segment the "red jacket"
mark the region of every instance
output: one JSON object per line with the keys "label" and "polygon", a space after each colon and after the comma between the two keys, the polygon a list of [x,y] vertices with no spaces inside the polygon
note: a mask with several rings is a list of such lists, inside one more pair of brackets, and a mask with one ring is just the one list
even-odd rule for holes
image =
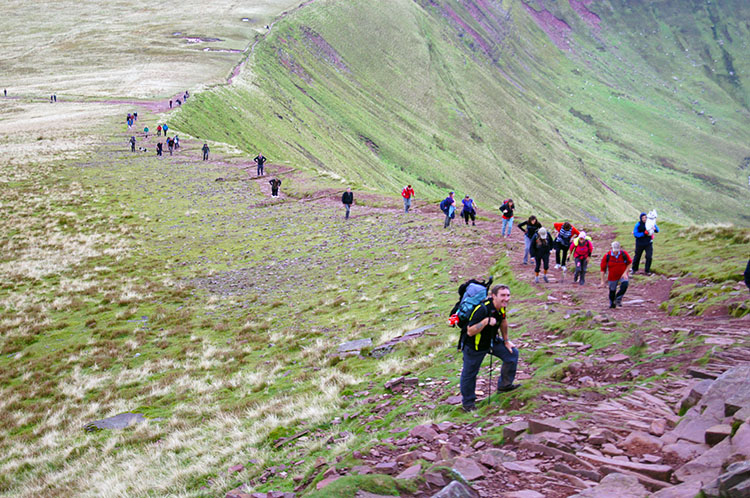
{"label": "red jacket", "polygon": [[[554,223],[554,227],[556,232],[559,232],[562,228],[564,224],[565,223],[559,222],[561,223]],[[579,235],[579,231],[573,226],[571,224],[571,228],[572,236],[570,237],[576,237]]]}
{"label": "red jacket", "polygon": [[414,189],[412,188],[405,187],[402,191],[402,196],[406,199],[408,199],[415,195]]}
{"label": "red jacket", "polygon": [[593,250],[593,246],[590,240],[587,238],[582,242],[577,243],[579,238],[575,238],[571,243],[569,250],[573,258],[581,258],[585,259],[589,258],[592,254]]}
{"label": "red jacket", "polygon": [[607,252],[603,257],[601,261],[601,272],[608,272],[608,280],[610,282],[619,280],[623,275],[625,271],[632,262],[632,259],[626,251],[622,250],[616,258],[612,253],[612,251]]}

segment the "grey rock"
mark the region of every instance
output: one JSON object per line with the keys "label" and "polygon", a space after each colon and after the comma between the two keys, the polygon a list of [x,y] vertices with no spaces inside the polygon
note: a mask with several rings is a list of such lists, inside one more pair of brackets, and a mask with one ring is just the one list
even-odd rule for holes
{"label": "grey rock", "polygon": [[617,473],[613,473],[604,477],[597,486],[590,488],[572,496],[571,498],[597,498],[606,497],[631,498],[648,498],[650,494],[637,478],[633,476]]}
{"label": "grey rock", "polygon": [[466,480],[471,481],[476,479],[483,478],[486,474],[484,467],[479,464],[472,459],[459,457],[455,459],[452,469]]}
{"label": "grey rock", "polygon": [[718,424],[707,429],[705,433],[705,442],[712,446],[718,443],[729,436],[732,431],[732,427],[727,424]]}
{"label": "grey rock", "polygon": [[458,481],[454,480],[431,498],[479,498],[480,495],[472,488]]}
{"label": "grey rock", "polygon": [[115,416],[87,423],[84,427],[85,430],[90,432],[98,430],[109,429],[123,429],[136,424],[146,421],[145,417],[139,413],[124,413]]}
{"label": "grey rock", "polygon": [[366,338],[347,342],[339,345],[337,349],[338,353],[344,353],[354,351],[359,351],[362,349],[372,346],[372,338]]}

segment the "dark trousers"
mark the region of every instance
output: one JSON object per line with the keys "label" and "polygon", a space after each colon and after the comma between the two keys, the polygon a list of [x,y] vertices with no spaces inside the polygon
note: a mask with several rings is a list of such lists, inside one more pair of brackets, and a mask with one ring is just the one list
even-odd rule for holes
{"label": "dark trousers", "polygon": [[260,176],[264,174],[264,168],[263,164],[258,164],[257,167],[257,176]]}
{"label": "dark trousers", "polygon": [[473,225],[475,222],[475,214],[473,211],[469,212],[465,211],[461,211],[466,224],[468,225],[469,223],[469,219],[471,219]]}
{"label": "dark trousers", "polygon": [[351,206],[350,204],[344,204],[345,210],[346,210],[345,215],[345,219],[349,219],[350,214],[350,210]]}
{"label": "dark trousers", "polygon": [[205,151],[203,153],[203,159],[205,162],[208,158],[208,153],[209,152]]}
{"label": "dark trousers", "polygon": [[272,187],[272,196],[278,196],[278,187]]}
{"label": "dark trousers", "polygon": [[[616,281],[609,281],[609,295],[610,305],[611,305],[617,302],[621,302],[623,297],[627,290],[629,285],[629,281],[621,279]],[[617,288],[619,282],[620,288],[618,292]]]}
{"label": "dark trousers", "polygon": [[[569,248],[569,247],[565,246],[567,247],[556,247],[555,258],[556,260],[556,264],[558,264],[562,266],[565,266],[567,261],[567,256]],[[562,252],[562,256],[561,258],[561,254]]]}
{"label": "dark trousers", "polygon": [[[502,339],[497,338],[494,342],[492,349],[484,351],[476,351],[469,344],[465,344],[463,348],[463,366],[461,374],[460,383],[462,398],[462,403],[464,407],[470,407],[474,405],[476,401],[476,378],[484,358],[489,353],[501,359],[502,363],[500,374],[497,383],[497,388],[500,389],[512,385],[515,378],[519,356],[518,348],[513,348],[512,352],[508,351]],[[468,342],[473,339],[467,336],[465,340]]]}
{"label": "dark trousers", "polygon": [[131,142],[131,151],[134,152],[135,152],[135,142]]}
{"label": "dark trousers", "polygon": [[585,278],[585,274],[587,270],[588,258],[584,258],[576,257],[575,260],[575,267],[574,282],[580,280],[581,283],[584,283]]}
{"label": "dark trousers", "polygon": [[650,274],[651,262],[652,262],[653,244],[649,243],[650,244],[642,246],[636,245],[635,254],[633,258],[632,271],[635,272],[638,270],[642,254],[645,252],[645,272]]}
{"label": "dark trousers", "polygon": [[535,258],[536,263],[535,264],[535,272],[538,273],[543,262],[545,273],[549,268],[549,263],[550,253],[544,250],[542,255],[537,255]]}

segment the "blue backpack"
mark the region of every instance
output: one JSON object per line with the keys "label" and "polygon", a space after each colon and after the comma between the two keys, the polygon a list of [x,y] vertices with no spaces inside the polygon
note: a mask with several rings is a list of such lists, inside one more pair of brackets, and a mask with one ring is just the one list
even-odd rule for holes
{"label": "blue backpack", "polygon": [[453,326],[458,325],[461,330],[458,346],[459,351],[462,348],[463,342],[470,316],[477,306],[480,306],[483,301],[487,299],[488,294],[494,278],[490,276],[487,282],[472,279],[460,285],[458,291],[460,298],[454,306],[450,314],[458,316],[458,321]]}

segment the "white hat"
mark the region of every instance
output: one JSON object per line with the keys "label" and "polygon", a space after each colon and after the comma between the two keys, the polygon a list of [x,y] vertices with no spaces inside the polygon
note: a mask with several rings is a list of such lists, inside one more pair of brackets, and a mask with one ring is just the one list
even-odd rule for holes
{"label": "white hat", "polygon": [[579,238],[584,239],[585,239],[587,235],[585,231],[580,231],[579,234]]}

